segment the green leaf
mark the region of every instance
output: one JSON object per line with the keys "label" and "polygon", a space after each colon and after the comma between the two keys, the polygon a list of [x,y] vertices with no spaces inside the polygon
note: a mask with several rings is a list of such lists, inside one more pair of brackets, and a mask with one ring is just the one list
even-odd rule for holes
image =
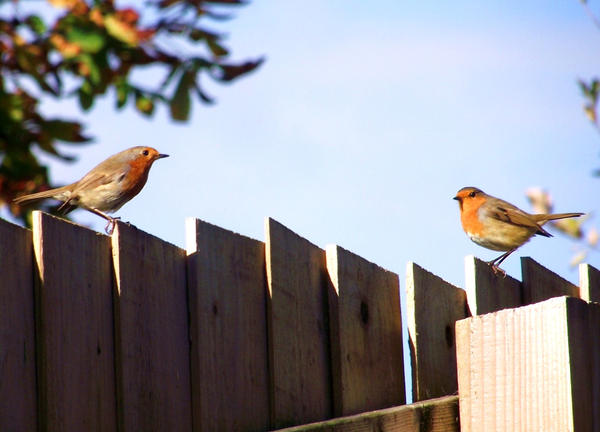
{"label": "green leaf", "polygon": [[30,28],[33,32],[39,35],[41,35],[46,32],[46,25],[42,19],[39,16],[35,15],[31,15],[26,18],[25,22]]}
{"label": "green leaf", "polygon": [[196,83],[195,88],[197,96],[205,103],[209,105],[211,105],[215,103],[214,99],[206,94],[201,88],[199,84],[200,83]]}
{"label": "green leaf", "polygon": [[46,80],[44,79],[42,75],[35,73],[37,74],[32,74],[32,76],[41,88],[45,91],[55,96],[59,96],[59,89],[56,89],[50,86]]}
{"label": "green leaf", "polygon": [[75,160],[74,156],[65,155],[58,152],[56,148],[52,144],[52,140],[42,134],[41,134],[38,142],[38,146],[43,150],[48,153],[53,155],[65,161],[69,162]]}
{"label": "green leaf", "polygon": [[238,65],[228,64],[220,64],[216,66],[220,71],[221,73],[214,77],[216,79],[223,82],[229,82],[239,77],[252,71],[262,64],[265,58],[261,58],[255,61],[248,61],[244,63]]}
{"label": "green leaf", "polygon": [[88,73],[83,75],[88,78],[91,84],[95,86],[101,82],[101,71],[98,65],[97,65],[93,56],[87,53],[84,53],[77,56],[75,60],[80,62],[84,64]]}
{"label": "green leaf", "polygon": [[143,114],[147,116],[151,116],[154,111],[154,102],[148,97],[140,92],[136,92],[136,108]]}
{"label": "green leaf", "polygon": [[221,45],[215,40],[217,39],[207,39],[207,44],[214,56],[219,57],[227,56],[229,54],[228,50]]}
{"label": "green leaf", "polygon": [[78,122],[68,121],[58,119],[44,120],[42,126],[47,133],[54,139],[66,142],[75,143],[82,143],[90,141],[90,138],[82,135],[81,131],[83,126]]}
{"label": "green leaf", "polygon": [[170,104],[171,117],[175,120],[180,121],[187,121],[189,117],[191,101],[189,91],[194,84],[195,74],[193,70],[186,70],[182,75]]}
{"label": "green leaf", "polygon": [[590,91],[589,87],[588,87],[587,83],[582,80],[579,80],[577,81],[581,91],[582,92],[584,96],[589,97]]}
{"label": "green leaf", "polygon": [[194,29],[189,32],[189,38],[193,40],[195,42],[197,42],[202,39],[206,38],[207,33],[205,31],[198,29]]}
{"label": "green leaf", "polygon": [[115,85],[117,100],[117,108],[120,109],[124,107],[127,102],[128,97],[130,92],[130,87],[125,80],[121,79]]}
{"label": "green leaf", "polygon": [[68,41],[77,44],[85,52],[94,54],[101,50],[104,46],[106,41],[102,34],[94,29],[89,29],[73,26],[66,31],[66,37]]}
{"label": "green leaf", "polygon": [[108,15],[105,19],[104,23],[107,30],[110,35],[119,40],[129,45],[133,46],[137,45],[138,41],[138,36],[134,28],[124,22],[119,20],[115,15]]}
{"label": "green leaf", "polygon": [[94,97],[91,84],[86,79],[82,85],[77,91],[81,108],[86,111],[90,109],[93,105],[94,101]]}

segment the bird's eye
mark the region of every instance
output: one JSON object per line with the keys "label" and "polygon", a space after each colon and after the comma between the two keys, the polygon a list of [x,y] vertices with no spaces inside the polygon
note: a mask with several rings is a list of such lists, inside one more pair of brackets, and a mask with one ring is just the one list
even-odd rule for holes
{"label": "bird's eye", "polygon": [[476,196],[476,191],[471,191],[473,192],[470,192],[468,196],[472,198]]}
{"label": "bird's eye", "polygon": [[144,156],[148,156],[149,155],[149,151],[146,149],[145,150],[144,149],[142,153]]}

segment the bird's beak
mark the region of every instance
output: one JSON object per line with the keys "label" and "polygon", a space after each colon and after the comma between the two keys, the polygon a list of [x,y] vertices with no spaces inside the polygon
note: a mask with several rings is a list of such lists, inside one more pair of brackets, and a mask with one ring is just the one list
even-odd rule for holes
{"label": "bird's beak", "polygon": [[458,201],[461,199],[457,196],[456,196],[451,199],[453,199]]}
{"label": "bird's beak", "polygon": [[155,158],[159,159],[169,157],[169,155],[165,154],[157,154],[159,155]]}

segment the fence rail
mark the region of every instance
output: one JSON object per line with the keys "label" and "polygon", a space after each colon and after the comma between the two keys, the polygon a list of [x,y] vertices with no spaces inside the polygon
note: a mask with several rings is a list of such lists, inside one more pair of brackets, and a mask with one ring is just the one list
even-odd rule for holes
{"label": "fence rail", "polygon": [[[522,259],[523,281],[495,275],[486,264],[472,257],[465,258],[466,290],[450,284],[410,262],[406,272],[407,311],[414,405],[404,406],[405,400],[402,329],[398,276],[334,244],[322,249],[270,218],[266,218],[264,243],[193,218],[186,221],[186,251],[119,221],[111,238],[41,212],[35,212],[32,232],[0,219],[0,431],[58,430],[118,431],[264,431],[273,429],[351,431],[362,430],[459,430],[458,403],[463,430],[479,430],[475,415],[496,415],[503,420],[487,424],[514,430],[507,405],[537,410],[537,418],[550,416],[569,430],[599,430],[600,359],[591,336],[600,334],[600,320],[588,308],[596,307],[579,300],[554,306],[552,339],[544,330],[545,303],[524,307],[563,294],[597,301],[600,297],[600,272],[589,265],[580,265],[580,286],[574,286],[527,257]],[[550,413],[551,403],[537,401],[538,393],[512,391],[515,385],[552,385],[553,376],[562,400],[570,403]],[[563,373],[545,374],[549,354],[561,360],[551,364]],[[591,403],[578,404],[573,395],[575,390],[591,397]],[[513,344],[533,344],[538,350],[517,349]],[[501,333],[500,324],[515,329],[513,333]],[[581,329],[585,337],[576,334],[571,328]]]}

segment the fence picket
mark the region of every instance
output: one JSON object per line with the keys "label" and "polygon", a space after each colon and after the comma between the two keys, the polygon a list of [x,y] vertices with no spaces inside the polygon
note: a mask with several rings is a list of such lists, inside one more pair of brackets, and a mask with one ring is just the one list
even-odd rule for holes
{"label": "fence picket", "polygon": [[539,302],[554,297],[565,296],[580,297],[579,291],[579,287],[573,284],[546,268],[529,257],[521,257],[522,279],[522,304],[527,305]]}
{"label": "fence picket", "polygon": [[582,263],[579,266],[579,282],[581,298],[587,301],[600,302],[600,270],[588,264]]}
{"label": "fence picket", "polygon": [[265,222],[266,238],[266,265],[269,294],[268,302],[269,342],[272,406],[272,427],[282,427],[326,419],[332,416],[331,379],[327,297],[331,287],[327,277],[325,251],[319,248],[272,219],[268,217]]}
{"label": "fence picket", "polygon": [[110,241],[108,237],[36,210],[33,214],[33,243],[40,281],[36,296],[39,307],[36,327],[38,366],[40,417],[40,429],[46,431],[72,430],[99,431],[114,431],[117,427],[115,392],[112,284]]}
{"label": "fence picket", "polygon": [[191,367],[194,431],[260,431],[269,429],[269,401],[266,302],[265,248],[263,242],[257,241],[193,218],[188,218],[186,222],[188,261],[188,281],[190,305]]}
{"label": "fence picket", "polygon": [[32,235],[30,231],[0,219],[0,267],[2,276],[0,283],[0,359],[0,431],[31,431],[36,430],[37,417],[36,392],[35,347],[34,330],[35,326],[34,305],[34,292]]}
{"label": "fence picket", "polygon": [[460,418],[461,431],[513,430],[559,432],[570,430],[597,430],[600,423],[600,346],[596,342],[600,329],[600,305],[569,297],[560,297],[527,306],[474,317],[456,323]]}
{"label": "fence picket", "polygon": [[521,305],[521,283],[517,280],[507,275],[503,275],[499,273],[495,273],[487,263],[471,255],[465,257],[465,289],[470,310],[473,315],[479,315],[503,309],[517,307]]}
{"label": "fence picket", "polygon": [[410,261],[407,265],[407,300],[407,319],[409,335],[409,346],[411,354],[413,400],[418,401],[435,397],[453,394],[457,391],[456,360],[454,326],[456,321],[470,315],[464,290],[454,286],[435,275],[423,269]]}
{"label": "fence picket", "polygon": [[336,245],[330,245],[326,247],[327,267],[334,289],[329,302],[331,337],[334,410],[337,417],[371,410],[384,408],[405,403],[402,332],[398,275],[388,271]]}
{"label": "fence picket", "polygon": [[186,283],[185,251],[175,246],[119,221],[112,236],[113,257],[117,288],[116,304],[117,380],[119,397],[120,431],[192,431],[188,314]]}

